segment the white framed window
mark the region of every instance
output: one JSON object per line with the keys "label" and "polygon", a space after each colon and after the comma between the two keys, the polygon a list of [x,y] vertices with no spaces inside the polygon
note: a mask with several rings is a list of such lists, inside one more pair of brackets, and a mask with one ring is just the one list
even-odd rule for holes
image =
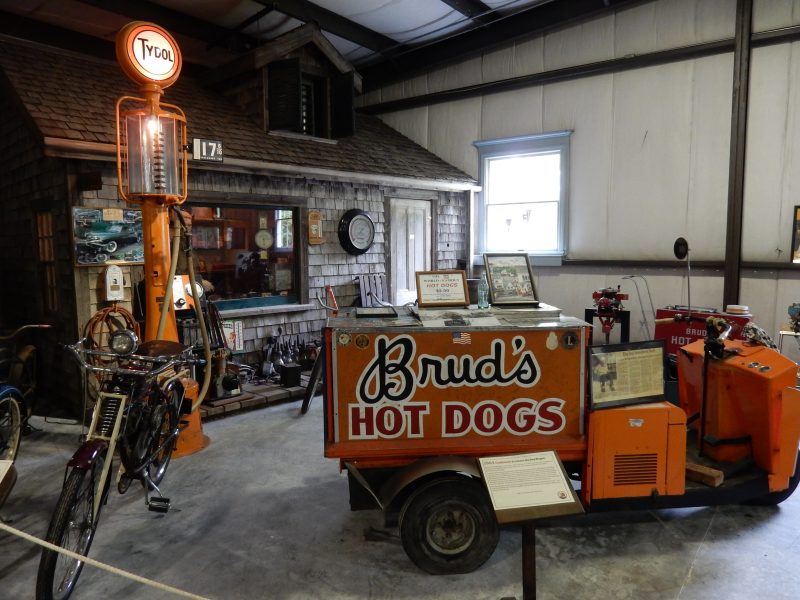
{"label": "white framed window", "polygon": [[474,142],[479,154],[481,192],[477,195],[475,239],[475,246],[478,252],[525,252],[533,256],[562,256],[566,253],[569,168],[569,146],[571,131],[560,131],[541,134]]}

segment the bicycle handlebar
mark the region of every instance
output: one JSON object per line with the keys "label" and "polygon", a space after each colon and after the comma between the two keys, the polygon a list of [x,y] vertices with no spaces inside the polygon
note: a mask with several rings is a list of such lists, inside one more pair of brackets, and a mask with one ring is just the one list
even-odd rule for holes
{"label": "bicycle handlebar", "polygon": [[47,324],[27,324],[29,325],[24,325],[18,328],[11,333],[7,335],[0,335],[0,342],[8,341],[13,339],[22,332],[26,330],[33,329],[49,329],[54,326]]}
{"label": "bicycle handlebar", "polygon": [[[65,346],[85,369],[93,372],[141,376],[149,379],[154,378],[176,365],[181,364],[204,363],[203,359],[192,359],[185,355],[191,351],[190,347],[175,355],[148,356],[134,354],[122,356],[108,351],[86,349],[84,345],[86,338],[82,338],[73,345]],[[130,366],[123,367],[115,366],[101,366],[93,364],[86,359],[86,357],[94,357],[118,361],[128,361],[153,364],[153,368],[147,369],[140,369]]]}

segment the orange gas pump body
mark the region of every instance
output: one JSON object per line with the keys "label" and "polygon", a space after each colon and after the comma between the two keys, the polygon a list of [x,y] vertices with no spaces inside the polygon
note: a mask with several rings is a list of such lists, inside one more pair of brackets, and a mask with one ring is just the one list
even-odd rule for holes
{"label": "orange gas pump body", "polygon": [[734,462],[750,457],[758,467],[768,473],[771,490],[783,489],[794,472],[800,431],[800,392],[795,388],[797,367],[793,361],[763,346],[753,346],[739,340],[726,342],[726,351],[735,351],[721,359],[711,359],[708,365],[706,399],[703,410],[703,362],[704,342],[699,340],[681,348],[678,357],[681,406],[688,416],[699,414],[700,418],[692,424],[699,448],[701,428],[704,433],[703,454],[719,462]]}

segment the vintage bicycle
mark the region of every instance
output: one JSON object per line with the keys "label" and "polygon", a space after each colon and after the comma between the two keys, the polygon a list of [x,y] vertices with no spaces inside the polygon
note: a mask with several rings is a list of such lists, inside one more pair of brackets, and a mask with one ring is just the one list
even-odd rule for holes
{"label": "vintage bicycle", "polygon": [[[116,453],[121,464],[116,477],[117,492],[125,494],[132,482],[139,481],[145,489],[145,502],[150,511],[167,512],[171,503],[159,488],[168,467],[181,427],[181,416],[191,412],[191,401],[185,390],[190,365],[200,361],[192,358],[192,347],[172,341],[152,340],[139,344],[135,331],[126,328],[115,331],[108,336],[107,349],[100,350],[83,339],[67,348],[78,360],[83,370],[98,375],[99,391],[86,438],[67,464],[63,486],[45,538],[49,542],[84,556],[88,553],[97,528],[101,510],[108,498],[113,464]],[[44,548],[39,565],[36,589],[36,600],[65,600],[73,592],[84,562]]]}
{"label": "vintage bicycle", "polygon": [[25,345],[21,348],[16,347],[16,340],[23,332],[35,329],[46,329],[50,325],[25,325],[6,335],[0,336],[0,507],[4,503],[16,481],[16,473],[14,465],[22,436],[25,430],[27,421],[33,411],[33,402],[36,385],[36,348],[32,345]]}

